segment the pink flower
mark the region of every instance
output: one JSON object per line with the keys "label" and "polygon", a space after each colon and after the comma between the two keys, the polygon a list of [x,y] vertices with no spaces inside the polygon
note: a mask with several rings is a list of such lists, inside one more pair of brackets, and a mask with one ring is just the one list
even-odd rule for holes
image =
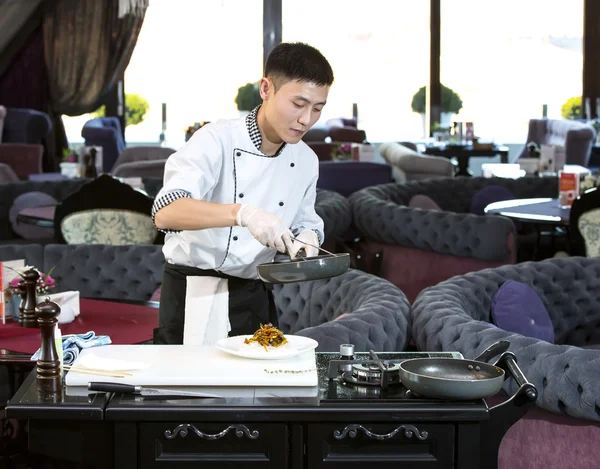
{"label": "pink flower", "polygon": [[21,279],[20,277],[15,277],[17,278],[12,279],[9,284],[10,287],[14,287],[14,288],[18,287],[19,283]]}
{"label": "pink flower", "polygon": [[45,277],[44,281],[44,285],[48,286],[50,285],[54,285],[55,281],[52,277],[48,275],[48,276]]}

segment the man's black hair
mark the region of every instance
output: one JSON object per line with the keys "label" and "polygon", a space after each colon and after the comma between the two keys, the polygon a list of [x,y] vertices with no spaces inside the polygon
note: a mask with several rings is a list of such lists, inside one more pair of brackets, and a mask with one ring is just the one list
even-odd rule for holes
{"label": "man's black hair", "polygon": [[305,43],[297,42],[295,43],[281,43],[273,48],[267,59],[265,67],[265,76],[273,78],[276,89],[285,82],[295,80],[313,83],[319,86],[329,86],[333,83],[334,77],[332,69],[329,63],[319,50]]}

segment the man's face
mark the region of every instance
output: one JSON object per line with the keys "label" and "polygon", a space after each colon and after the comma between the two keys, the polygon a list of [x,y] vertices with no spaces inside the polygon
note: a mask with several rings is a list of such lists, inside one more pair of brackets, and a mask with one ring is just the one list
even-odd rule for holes
{"label": "man's face", "polygon": [[262,78],[260,86],[261,96],[263,100],[263,109],[269,129],[264,129],[269,140],[275,143],[281,141],[292,144],[298,143],[304,135],[320,118],[322,109],[326,102],[330,86],[319,86],[310,82],[288,81],[280,85],[276,92],[272,81],[268,78]]}

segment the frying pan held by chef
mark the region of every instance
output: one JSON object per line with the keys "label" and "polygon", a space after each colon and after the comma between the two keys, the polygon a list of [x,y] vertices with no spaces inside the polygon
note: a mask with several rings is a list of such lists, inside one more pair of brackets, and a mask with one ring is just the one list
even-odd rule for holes
{"label": "frying pan held by chef", "polygon": [[[289,256],[283,255],[276,256],[275,260],[270,263],[261,264],[257,266],[258,276],[263,282],[275,284],[292,283],[330,278],[341,275],[348,270],[350,263],[350,257],[349,253],[334,254],[318,246],[313,246],[327,254],[311,257],[303,257],[300,253],[297,260],[291,260]],[[312,246],[299,240],[299,242]],[[302,248],[299,253],[305,250]]]}
{"label": "frying pan held by chef", "polygon": [[[507,350],[511,344],[507,341],[500,341],[493,344],[473,360],[444,358],[420,358],[405,360],[400,365],[400,378],[403,385],[412,392],[421,396],[449,400],[475,400],[493,396],[499,392],[507,376],[506,372],[510,372],[519,387],[519,391],[514,395],[523,395],[528,400],[534,402],[537,398],[537,390],[533,384],[529,383],[517,364],[515,355]],[[503,354],[494,365],[486,362],[499,354]]]}

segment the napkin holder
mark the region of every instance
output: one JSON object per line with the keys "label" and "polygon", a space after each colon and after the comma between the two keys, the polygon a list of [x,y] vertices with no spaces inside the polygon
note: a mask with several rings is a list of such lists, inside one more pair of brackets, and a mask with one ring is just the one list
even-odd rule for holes
{"label": "napkin holder", "polygon": [[67,324],[73,322],[80,313],[80,298],[79,291],[66,291],[42,296],[38,299],[41,302],[48,298],[53,302],[60,306],[60,314],[58,317],[58,324]]}

